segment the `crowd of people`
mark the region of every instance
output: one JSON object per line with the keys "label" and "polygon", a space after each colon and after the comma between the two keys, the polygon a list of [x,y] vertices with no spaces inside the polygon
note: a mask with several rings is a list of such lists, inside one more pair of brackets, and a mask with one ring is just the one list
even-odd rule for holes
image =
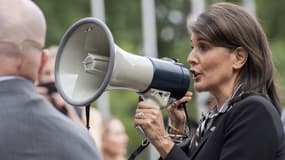
{"label": "crowd of people", "polygon": [[[275,80],[275,69],[272,60],[270,48],[265,34],[256,18],[249,14],[240,6],[230,3],[217,3],[209,6],[189,27],[191,34],[192,49],[187,58],[190,68],[195,90],[199,92],[204,91],[211,93],[211,98],[207,103],[208,109],[197,127],[189,126],[187,122],[186,115],[181,104],[192,100],[193,92],[187,92],[184,97],[170,104],[167,109],[169,115],[166,130],[160,107],[155,107],[143,101],[138,103],[134,121],[134,126],[141,126],[147,138],[158,151],[161,159],[170,160],[181,160],[185,159],[198,160],[212,159],[235,160],[250,160],[254,159],[265,160],[285,160],[285,136],[281,118],[282,112],[280,98]],[[0,0],[0,95],[0,120],[0,157],[5,160],[20,159],[31,159],[44,160],[48,159],[61,160],[65,159],[74,160],[82,159],[87,160],[122,160],[126,159],[128,139],[124,126],[121,120],[115,117],[103,118],[95,108],[91,108],[91,127],[89,131],[86,129],[85,112],[82,108],[72,106],[65,102],[57,91],[55,84],[54,71],[55,56],[57,52],[57,46],[45,48],[46,28],[46,19],[41,9],[32,0]],[[283,113],[283,123],[285,123],[285,113]]]}

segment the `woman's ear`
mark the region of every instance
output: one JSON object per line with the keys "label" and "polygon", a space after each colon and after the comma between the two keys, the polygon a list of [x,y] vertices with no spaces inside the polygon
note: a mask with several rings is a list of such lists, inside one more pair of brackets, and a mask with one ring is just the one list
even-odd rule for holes
{"label": "woman's ear", "polygon": [[239,69],[243,67],[246,62],[248,58],[248,53],[243,47],[239,47],[235,49],[234,58],[235,59],[233,65],[233,69]]}

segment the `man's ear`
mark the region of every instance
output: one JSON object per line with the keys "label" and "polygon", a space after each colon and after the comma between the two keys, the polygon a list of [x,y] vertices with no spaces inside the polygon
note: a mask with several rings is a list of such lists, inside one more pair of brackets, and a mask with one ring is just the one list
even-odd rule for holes
{"label": "man's ear", "polygon": [[234,58],[235,59],[233,65],[233,69],[236,69],[237,70],[243,67],[246,62],[248,58],[248,53],[243,47],[239,47],[235,49]]}
{"label": "man's ear", "polygon": [[40,65],[38,73],[40,74],[41,73],[43,68],[48,60],[48,51],[49,50],[46,49],[42,50],[41,54],[41,58]]}

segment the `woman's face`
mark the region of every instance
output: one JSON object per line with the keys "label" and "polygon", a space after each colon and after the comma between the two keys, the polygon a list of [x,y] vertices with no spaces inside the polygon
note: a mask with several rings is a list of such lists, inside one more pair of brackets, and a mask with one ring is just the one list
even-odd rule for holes
{"label": "woman's face", "polygon": [[235,54],[231,53],[229,49],[223,47],[219,47],[215,46],[202,38],[198,34],[193,33],[191,37],[193,48],[188,57],[187,61],[190,65],[190,70],[192,74],[192,78],[194,82],[194,86],[197,91],[209,91],[213,93],[217,93],[222,92],[222,89],[232,87],[233,83],[234,85],[235,78],[233,70],[233,64],[235,60]]}
{"label": "woman's face", "polygon": [[111,120],[108,124],[106,133],[104,133],[103,138],[103,148],[104,152],[113,156],[117,156],[119,155],[123,156],[126,154],[127,150],[128,137],[125,131],[125,129],[123,125],[120,121],[113,119],[115,120]]}

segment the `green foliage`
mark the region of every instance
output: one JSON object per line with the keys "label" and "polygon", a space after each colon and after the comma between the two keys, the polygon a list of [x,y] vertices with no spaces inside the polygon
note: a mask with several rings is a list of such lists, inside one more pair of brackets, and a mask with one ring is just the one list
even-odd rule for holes
{"label": "green foliage", "polygon": [[106,23],[110,29],[117,44],[126,50],[132,53],[138,53],[141,47],[142,40],[142,36],[141,32],[142,28],[141,19],[141,12],[140,1],[134,0],[126,0],[122,1],[114,0],[107,0],[105,1],[106,19]]}
{"label": "green foliage", "polygon": [[273,3],[271,1],[263,0],[256,0],[257,6],[257,14],[270,40],[283,40],[284,42],[285,36],[285,29],[284,31],[285,25],[285,21],[284,23],[285,15],[284,8],[283,6],[285,5],[285,1],[281,0],[278,0]]}
{"label": "green foliage", "polygon": [[131,151],[139,145],[140,145],[141,141],[139,136],[137,133],[133,123],[136,107],[138,100],[138,94],[135,93],[130,91],[113,91],[109,94],[111,94],[111,106],[113,106],[111,109],[111,113],[116,114],[116,116],[120,118],[123,122],[125,125],[127,132],[129,136],[129,143],[128,147],[130,151]]}
{"label": "green foliage", "polygon": [[281,94],[281,98],[283,106],[284,106],[285,102],[285,96],[284,98],[285,88],[285,62],[284,64],[285,60],[284,52],[285,50],[285,41],[282,41],[281,40],[277,41],[271,42],[272,53],[274,62],[276,64],[277,76],[277,81],[279,81],[280,85]]}
{"label": "green foliage", "polygon": [[190,37],[188,33],[187,27],[186,25],[189,12],[189,2],[184,0],[178,0],[176,1],[156,1],[157,15],[157,31],[158,45],[158,49],[159,57],[166,57],[175,58],[179,60],[179,62],[186,64],[186,58],[190,50]]}
{"label": "green foliage", "polygon": [[67,30],[70,25],[81,18],[90,16],[90,7],[89,0],[70,0],[66,1],[58,0],[34,0],[34,2],[38,4],[43,11],[46,17],[47,21],[47,36],[46,45],[48,46],[58,44],[65,31]]}

